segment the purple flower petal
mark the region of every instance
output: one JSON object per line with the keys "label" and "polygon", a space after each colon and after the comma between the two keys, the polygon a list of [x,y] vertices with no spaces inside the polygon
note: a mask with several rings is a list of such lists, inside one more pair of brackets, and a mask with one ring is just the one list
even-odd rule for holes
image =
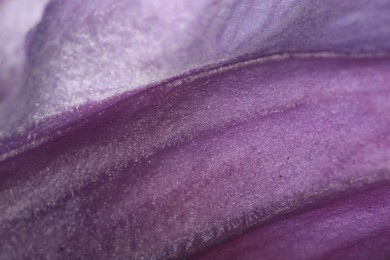
{"label": "purple flower petal", "polygon": [[3,257],[18,258],[25,256],[56,258],[62,255],[69,258],[86,257],[116,258],[129,257],[163,258],[189,255],[204,249],[253,227],[273,220],[300,209],[309,208],[357,190],[364,190],[389,180],[390,141],[389,136],[390,60],[386,58],[342,58],[322,56],[299,56],[249,62],[205,72],[169,82],[128,97],[84,121],[70,127],[62,137],[1,162],[1,236]]}
{"label": "purple flower petal", "polygon": [[31,40],[33,33],[33,29],[40,20],[46,4],[49,0],[37,0],[33,2],[24,0],[1,0],[0,3],[0,112],[4,103],[3,99],[7,96],[14,95],[18,88],[22,84],[23,78],[21,75],[23,72],[23,64],[25,61],[29,40]]}
{"label": "purple flower petal", "polygon": [[[348,0],[341,3],[337,0],[319,1],[218,1],[212,0],[190,1],[177,0],[171,1],[142,1],[116,0],[114,4],[110,0],[88,1],[65,1],[55,0],[50,3],[34,35],[29,52],[24,86],[16,97],[8,101],[0,116],[0,140],[3,144],[2,152],[13,150],[31,141],[28,136],[40,136],[41,132],[49,129],[61,127],[105,107],[100,102],[129,91],[138,91],[146,86],[181,74],[191,70],[212,66],[234,60],[262,57],[270,54],[290,52],[336,52],[371,53],[390,52],[389,5],[389,0],[365,1]],[[14,5],[29,13],[31,7],[17,0]],[[57,116],[70,113],[65,121],[55,120]],[[15,144],[16,139],[21,141]]]}
{"label": "purple flower petal", "polygon": [[[0,258],[14,259],[27,258],[168,258],[196,256],[231,239],[236,239],[209,252],[205,257],[288,258],[384,258],[389,256],[388,198],[390,178],[390,56],[389,1],[317,1],[236,1],[229,3],[208,0],[198,1],[145,2],[101,1],[51,1],[35,31],[36,17],[16,33],[19,44],[28,39],[27,54],[19,48],[17,67],[20,83],[0,79],[2,90],[19,85],[20,91],[2,102],[0,124]],[[5,11],[10,2],[4,0],[0,5],[0,13]]]}
{"label": "purple flower petal", "polygon": [[283,220],[270,225],[259,228],[252,232],[224,245],[200,258],[201,259],[319,259],[386,259],[390,254],[390,226],[389,222],[390,208],[388,201],[390,196],[389,185],[382,187],[378,186],[373,189],[319,208],[307,213]]}

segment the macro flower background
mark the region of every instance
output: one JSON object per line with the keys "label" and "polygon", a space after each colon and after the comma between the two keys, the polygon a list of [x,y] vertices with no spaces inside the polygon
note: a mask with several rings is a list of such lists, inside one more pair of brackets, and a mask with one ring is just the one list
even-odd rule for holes
{"label": "macro flower background", "polygon": [[255,0],[171,0],[84,0],[0,0],[0,259],[162,259],[179,258],[222,259],[389,259],[390,253],[390,0],[361,1]]}

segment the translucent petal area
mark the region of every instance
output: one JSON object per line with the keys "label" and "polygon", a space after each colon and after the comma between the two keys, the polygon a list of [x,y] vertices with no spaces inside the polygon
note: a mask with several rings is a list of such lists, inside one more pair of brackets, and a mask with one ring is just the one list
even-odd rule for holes
{"label": "translucent petal area", "polygon": [[[8,102],[6,111],[0,114],[0,139],[4,145],[17,137],[26,139],[33,129],[39,132],[48,130],[53,124],[46,123],[53,117],[66,113],[71,113],[80,118],[86,116],[85,109],[91,113],[90,106],[99,106],[99,102],[128,91],[138,91],[147,85],[180,75],[188,71],[231,61],[264,56],[275,53],[328,51],[332,52],[377,53],[390,51],[390,0],[360,1],[319,0],[315,1],[279,0],[265,1],[261,0],[225,1],[206,0],[194,1],[185,0],[163,1],[116,0],[114,4],[111,0],[85,1],[66,1],[54,0],[49,6],[33,40],[30,50],[27,77],[22,92],[16,97]],[[61,125],[70,124],[70,120],[65,120]]]}
{"label": "translucent petal area", "polygon": [[23,71],[29,44],[34,33],[34,29],[41,19],[48,0],[37,0],[33,1],[25,0],[1,0],[0,3],[0,112],[2,112],[5,98],[11,95],[15,95],[23,83]]}
{"label": "translucent petal area", "polygon": [[162,258],[187,256],[210,247],[254,227],[306,207],[312,207],[327,200],[382,183],[390,181],[390,58],[365,59],[328,57],[296,57],[280,59],[252,61],[184,77],[126,97],[100,112],[63,130],[60,137],[0,162],[0,258],[19,259],[27,256],[39,258]]}

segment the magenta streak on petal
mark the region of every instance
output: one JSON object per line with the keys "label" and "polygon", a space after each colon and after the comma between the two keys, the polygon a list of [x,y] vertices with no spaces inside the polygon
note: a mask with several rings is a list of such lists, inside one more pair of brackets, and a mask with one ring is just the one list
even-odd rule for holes
{"label": "magenta streak on petal", "polygon": [[284,217],[297,210],[325,203],[327,199],[335,198],[356,190],[366,190],[373,186],[390,181],[390,58],[302,58],[297,57],[263,62],[249,62],[160,85],[131,96],[76,125],[62,137],[0,162],[0,258],[42,257],[93,258],[156,258],[188,256],[231,238],[250,228]]}

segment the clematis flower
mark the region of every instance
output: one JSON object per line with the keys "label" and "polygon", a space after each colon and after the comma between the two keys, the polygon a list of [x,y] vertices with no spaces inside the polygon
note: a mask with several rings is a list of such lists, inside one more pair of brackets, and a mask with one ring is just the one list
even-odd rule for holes
{"label": "clematis flower", "polygon": [[0,0],[0,259],[159,259],[182,258],[217,259],[387,259],[390,255],[390,0],[314,0],[240,0],[225,1],[153,0],[85,0]]}

